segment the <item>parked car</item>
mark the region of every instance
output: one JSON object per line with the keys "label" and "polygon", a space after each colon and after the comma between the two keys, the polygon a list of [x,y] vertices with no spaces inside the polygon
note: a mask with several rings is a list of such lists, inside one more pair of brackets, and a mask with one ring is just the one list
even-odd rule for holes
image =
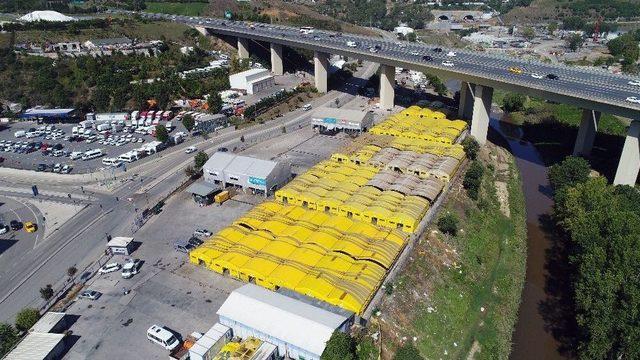
{"label": "parked car", "polygon": [[140,260],[138,259],[130,259],[123,265],[122,270],[122,277],[126,279],[131,278],[131,277],[139,272],[139,268],[141,264]]}
{"label": "parked car", "polygon": [[5,234],[8,232],[9,232],[9,226],[6,225],[2,223],[0,223],[0,235]]}
{"label": "parked car", "polygon": [[23,226],[22,222],[21,222],[17,220],[13,220],[10,222],[10,226],[13,231],[15,231],[20,230]]}
{"label": "parked car", "polygon": [[205,242],[204,241],[194,236],[193,236],[187,241],[194,247],[196,247],[201,245]]}
{"label": "parked car", "polygon": [[106,264],[99,269],[98,272],[102,274],[105,274],[117,271],[122,267],[117,263],[115,262],[111,263]]}
{"label": "parked car", "polygon": [[212,236],[212,233],[209,231],[205,229],[196,229],[193,234],[194,236],[203,237],[208,237]]}
{"label": "parked car", "polygon": [[88,290],[86,291],[85,291],[80,294],[80,298],[83,298],[91,300],[96,300],[103,294],[99,292],[94,290]]}
{"label": "parked car", "polygon": [[167,330],[164,326],[158,325],[152,325],[147,331],[147,336],[148,340],[163,347],[165,349],[171,351],[179,346],[180,342],[171,331]]}

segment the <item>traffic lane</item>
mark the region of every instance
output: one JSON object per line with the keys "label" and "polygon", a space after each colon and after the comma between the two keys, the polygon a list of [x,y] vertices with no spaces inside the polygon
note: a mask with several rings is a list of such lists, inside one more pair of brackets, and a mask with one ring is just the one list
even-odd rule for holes
{"label": "traffic lane", "polygon": [[[28,233],[22,228],[17,230],[9,230],[7,233],[0,235],[0,283],[11,280],[16,275],[12,271],[13,268],[19,267],[21,263],[36,246],[42,235],[45,228],[40,228],[34,233]],[[8,226],[11,220],[16,220],[22,223],[29,221],[33,222],[37,224],[37,220],[42,216],[39,210],[32,205],[24,201],[2,195],[0,195],[0,217],[3,223]]]}

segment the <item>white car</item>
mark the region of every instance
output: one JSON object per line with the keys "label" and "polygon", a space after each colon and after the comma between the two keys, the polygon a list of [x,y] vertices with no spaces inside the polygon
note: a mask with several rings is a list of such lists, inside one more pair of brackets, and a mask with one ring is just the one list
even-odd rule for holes
{"label": "white car", "polygon": [[532,73],[531,76],[532,78],[539,79],[543,79],[544,77],[544,76],[537,73]]}
{"label": "white car", "polygon": [[397,43],[398,47],[403,48],[407,47],[406,46],[406,44],[399,42],[401,43]]}
{"label": "white car", "polygon": [[448,67],[453,67],[454,65],[454,63],[450,61],[444,61],[443,60],[442,65]]}
{"label": "white car", "polygon": [[61,173],[66,174],[70,173],[72,169],[73,168],[69,165],[64,165],[61,170]]}
{"label": "white car", "polygon": [[189,146],[191,147],[186,148],[185,153],[190,154],[197,151],[197,148],[193,146]]}
{"label": "white car", "polygon": [[353,48],[357,47],[357,43],[353,41],[347,41],[346,45],[349,47]]}
{"label": "white car", "polygon": [[626,101],[638,104],[640,104],[640,98],[639,98],[635,96],[631,96],[633,97],[628,97],[627,96]]}
{"label": "white car", "polygon": [[629,81],[628,84],[634,86],[640,86],[640,80],[631,80],[633,81]]}
{"label": "white car", "polygon": [[122,277],[126,279],[131,278],[131,277],[139,272],[139,268],[141,263],[139,259],[130,259],[123,265],[122,270]]}
{"label": "white car", "polygon": [[9,231],[9,226],[3,225],[5,224],[0,223],[0,235],[5,234]]}
{"label": "white car", "polygon": [[419,54],[419,52],[417,51],[412,51],[410,54],[414,56],[418,56]]}
{"label": "white car", "polygon": [[209,231],[205,229],[196,229],[193,234],[194,236],[199,237],[208,237],[212,236],[212,233]]}
{"label": "white car", "polygon": [[86,291],[85,291],[80,294],[80,298],[85,298],[91,300],[96,300],[103,294],[99,292],[94,290],[88,290]]}
{"label": "white car", "polygon": [[98,272],[102,274],[105,274],[117,271],[120,269],[120,265],[118,263],[114,262],[112,263],[110,263],[106,264],[99,269]]}
{"label": "white car", "polygon": [[449,57],[455,57],[458,55],[453,51],[449,51],[446,55]]}

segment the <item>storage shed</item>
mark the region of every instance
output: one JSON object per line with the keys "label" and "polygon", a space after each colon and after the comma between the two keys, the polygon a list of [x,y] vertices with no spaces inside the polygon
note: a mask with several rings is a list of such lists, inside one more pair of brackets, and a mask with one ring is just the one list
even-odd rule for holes
{"label": "storage shed", "polygon": [[229,80],[231,89],[242,90],[249,94],[254,94],[269,88],[275,86],[275,81],[273,75],[271,75],[269,71],[265,69],[252,69],[230,75]]}
{"label": "storage shed", "polygon": [[107,246],[113,254],[117,254],[128,255],[133,251],[132,247],[133,241],[133,237],[113,237],[107,244]]}
{"label": "storage shed", "polygon": [[291,173],[291,169],[289,163],[278,162],[263,160],[245,156],[237,155],[226,152],[216,152],[210,158],[203,167],[204,177],[204,181],[210,184],[220,184],[224,187],[231,186],[237,187],[258,194],[262,194],[266,197],[289,180]]}
{"label": "storage shed", "polygon": [[343,131],[361,133],[372,127],[373,123],[373,113],[369,111],[364,111],[347,109],[324,107],[320,107],[315,110],[312,116],[312,126],[317,129],[322,133],[331,132]]}
{"label": "storage shed", "polygon": [[342,313],[333,312],[305,301],[274,292],[252,284],[247,284],[232,292],[217,312],[220,318],[220,323],[229,327],[233,330],[233,335],[241,338],[254,337],[270,343],[276,345],[280,356],[295,359],[319,359],[329,339],[334,331],[347,331],[352,324],[354,314],[343,310]]}

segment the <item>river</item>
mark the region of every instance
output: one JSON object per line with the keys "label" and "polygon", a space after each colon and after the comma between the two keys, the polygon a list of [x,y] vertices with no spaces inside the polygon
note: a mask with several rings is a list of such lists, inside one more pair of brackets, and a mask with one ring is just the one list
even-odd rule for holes
{"label": "river", "polygon": [[545,266],[546,260],[546,251],[552,246],[551,242],[544,231],[540,222],[540,217],[550,213],[553,204],[547,179],[547,170],[539,154],[533,145],[522,140],[522,128],[499,120],[503,114],[497,112],[492,114],[490,124],[491,128],[501,135],[507,141],[521,175],[525,200],[527,229],[527,252],[526,277],[517,321],[513,338],[513,346],[510,358],[514,360],[541,359],[565,359],[558,351],[559,345],[550,332],[546,331],[545,321],[540,310],[540,304],[546,300],[545,284],[547,273]]}

